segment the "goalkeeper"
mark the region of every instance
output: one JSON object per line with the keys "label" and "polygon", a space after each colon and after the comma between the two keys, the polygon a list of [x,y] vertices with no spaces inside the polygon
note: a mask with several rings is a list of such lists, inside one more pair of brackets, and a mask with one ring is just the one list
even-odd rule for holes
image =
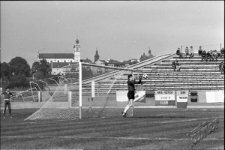
{"label": "goalkeeper", "polygon": [[128,79],[127,83],[128,87],[128,91],[127,95],[128,99],[128,103],[124,110],[122,114],[124,118],[125,116],[126,118],[126,113],[132,105],[132,101],[134,100],[135,96],[135,84],[142,84],[141,80],[142,78],[142,76],[139,76],[139,80],[138,82],[136,81],[135,80],[133,76],[134,75],[129,74],[131,75],[128,75]]}

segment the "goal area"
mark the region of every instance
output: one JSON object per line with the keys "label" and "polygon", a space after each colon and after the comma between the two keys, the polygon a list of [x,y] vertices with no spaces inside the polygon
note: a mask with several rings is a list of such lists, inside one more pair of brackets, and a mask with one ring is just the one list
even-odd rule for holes
{"label": "goal area", "polygon": [[[50,98],[45,100],[43,105],[34,113],[24,120],[29,120],[62,119],[71,119],[94,118],[106,118],[111,117],[122,116],[122,112],[128,101],[126,97],[127,85],[127,75],[132,74],[134,70],[123,66],[118,66],[114,67],[109,65],[105,66],[95,64],[91,64],[80,62],[76,63],[72,63],[62,68],[63,72],[63,75],[59,76],[59,82],[57,86],[50,96]],[[132,113],[129,109],[128,115]]]}

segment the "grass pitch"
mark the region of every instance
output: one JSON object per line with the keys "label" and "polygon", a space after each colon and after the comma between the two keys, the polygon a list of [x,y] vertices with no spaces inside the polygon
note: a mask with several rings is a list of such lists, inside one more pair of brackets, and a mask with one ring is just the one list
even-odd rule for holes
{"label": "grass pitch", "polygon": [[[224,149],[224,109],[176,109],[162,108],[164,109],[143,108],[139,109],[135,108],[133,117],[123,118],[121,116],[105,118],[89,118],[69,120],[48,120],[24,121],[29,115],[36,111],[35,109],[17,110],[13,110],[13,117],[11,120],[7,114],[4,120],[1,111],[1,149],[179,149],[177,150],[186,149],[191,149],[192,142],[187,134],[190,131],[205,121],[211,121],[218,117],[219,123],[219,129],[213,132],[192,148],[195,149]],[[122,109],[117,111],[122,112]]]}

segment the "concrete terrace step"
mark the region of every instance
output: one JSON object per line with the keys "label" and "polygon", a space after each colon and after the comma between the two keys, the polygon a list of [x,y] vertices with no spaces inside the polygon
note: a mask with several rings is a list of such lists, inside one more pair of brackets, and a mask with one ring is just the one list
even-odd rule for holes
{"label": "concrete terrace step", "polygon": [[[196,89],[209,88],[207,89],[211,88],[223,90],[225,88],[221,86],[190,86],[186,85],[184,86],[147,86],[138,88],[137,86],[137,91],[141,90],[145,90],[153,88],[153,89],[162,88],[172,88],[170,89],[174,88],[181,89],[186,88],[191,89],[195,88]],[[119,91],[123,90],[121,91],[125,90],[126,92],[127,88],[126,86],[124,87],[119,87],[109,88],[111,89],[107,88],[100,88],[94,92],[106,92],[106,93],[110,91],[110,92],[115,91]],[[88,88],[85,88],[82,92],[86,93],[88,92],[92,92],[92,90]]]}
{"label": "concrete terrace step", "polygon": [[[219,62],[205,62],[199,61],[201,62],[178,62],[183,66],[217,66],[221,63]],[[171,66],[172,62],[171,63],[169,62],[163,62],[161,63],[159,65],[159,63],[152,65],[155,66]]]}
{"label": "concrete terrace step", "polygon": [[[180,57],[176,55],[172,58],[174,59],[202,59],[202,57],[200,56],[195,55],[194,57],[190,58],[189,57],[189,55],[187,58],[185,57],[180,58]],[[220,57],[216,60],[220,59],[224,59],[221,57]]]}
{"label": "concrete terrace step", "polygon": [[[191,65],[193,66],[184,65],[180,65],[181,69],[194,69],[203,70],[207,69],[214,70],[219,70],[219,65],[213,65],[215,66],[212,65],[208,66],[210,65],[201,66]],[[146,69],[153,69],[151,70],[156,69],[173,69],[172,65],[167,65],[169,66],[148,66],[143,68]]]}
{"label": "concrete terrace step", "polygon": [[224,90],[224,88],[220,88],[214,87],[216,88],[212,87],[203,87],[189,88],[188,87],[176,88],[166,87],[168,88],[163,87],[160,87],[156,88],[149,88],[145,90],[151,90],[155,91],[159,90],[164,91],[172,91],[170,90],[176,91],[187,90],[202,91],[208,91],[213,90],[211,91],[218,90]]}
{"label": "concrete terrace step", "polygon": [[[222,89],[220,88],[224,89],[224,86],[222,85],[148,85],[150,86],[145,86],[137,87],[137,89],[141,89],[139,88],[143,89],[154,88],[166,87],[175,88],[179,88],[181,89],[185,87],[192,88],[202,88],[204,87],[215,88],[219,89],[218,88]],[[127,86],[126,85],[124,86],[110,88],[104,87],[96,88],[96,92],[101,91],[117,90],[127,90]],[[83,92],[87,92],[87,91],[91,92],[91,88],[87,87],[84,87]]]}
{"label": "concrete terrace step", "polygon": [[192,62],[206,62],[204,63],[211,62],[209,63],[214,62],[221,63],[219,62],[224,61],[224,59],[217,59],[217,61],[208,61],[210,60],[207,61],[203,60],[203,61],[200,59],[192,59],[186,58],[188,59],[172,59],[166,60],[162,60],[162,62],[171,62],[172,64],[172,61],[177,60],[180,62],[189,62],[187,63]]}
{"label": "concrete terrace step", "polygon": [[[136,88],[141,88],[156,87],[182,87],[180,88],[185,87],[211,87],[224,88],[224,85],[222,84],[218,85],[220,84],[216,85],[218,84],[190,84],[186,83],[188,84],[145,84],[141,86],[136,86]],[[108,86],[104,86],[96,87],[96,90],[107,90],[112,89],[110,90],[117,89],[127,89],[127,85],[123,85],[125,86],[114,86],[112,87]],[[83,90],[91,90],[91,87],[83,87]]]}
{"label": "concrete terrace step", "polygon": [[[147,88],[143,88],[143,90],[148,91],[166,90],[174,90],[178,91],[183,90],[201,91],[205,90],[209,91],[210,90],[224,90],[224,87],[145,87]],[[111,89],[110,91],[110,95],[114,93],[115,95],[116,91],[127,91],[127,88],[118,88],[116,89]],[[96,91],[96,93],[105,93],[105,94],[110,90],[99,90],[101,91]],[[91,90],[87,90],[82,93],[91,93]],[[140,90],[139,88],[138,92]]]}
{"label": "concrete terrace step", "polygon": [[[143,80],[141,81],[145,84],[150,83],[178,83],[176,82],[181,83],[213,83],[218,84],[222,83],[223,85],[224,81],[223,79],[219,80],[215,80],[205,79],[207,80],[201,79],[192,79],[186,78],[185,80],[181,78],[173,78],[175,79],[170,80],[172,79],[165,79],[159,80],[161,79],[157,80],[158,79],[154,80],[153,79],[149,80]],[[106,85],[110,84],[109,85],[115,84],[113,85],[122,84],[127,84],[127,80],[119,80],[115,82],[109,82],[105,81],[107,82],[101,81],[103,82],[97,82],[95,86],[97,86],[95,87],[103,85],[108,84]],[[87,86],[91,86],[90,84]]]}
{"label": "concrete terrace step", "polygon": [[[179,80],[183,81],[187,80],[191,80],[192,82],[192,80],[196,81],[194,80],[201,81],[222,81],[224,80],[224,76],[206,76],[188,75],[190,76],[186,75],[181,75],[177,74],[179,75],[149,75],[147,79],[142,79],[142,81],[165,81],[172,80],[170,81]],[[127,82],[127,77],[125,78],[119,78],[115,80],[104,80],[96,82],[94,83],[108,83],[123,82]],[[138,81],[138,80],[139,79],[135,80]]]}
{"label": "concrete terrace step", "polygon": [[[185,80],[195,80],[200,81],[204,81],[208,80],[206,81],[213,80],[224,81],[224,78],[222,77],[205,77],[201,76],[203,77],[198,76],[200,77],[196,76],[153,76],[149,77],[149,79],[154,80],[160,80],[160,79],[165,81],[170,80],[180,80],[178,81],[182,80],[180,81]],[[125,82],[126,81],[128,80],[121,80]]]}
{"label": "concrete terrace step", "polygon": [[[149,78],[150,79],[154,79],[154,78],[158,79],[163,78],[167,79],[168,78],[182,78],[180,79],[186,78],[203,79],[201,78],[208,79],[223,79],[224,77],[224,75],[222,74],[212,74],[214,75],[208,74],[181,74],[183,73],[176,74],[176,72],[174,73],[169,74],[163,73],[165,74],[160,73],[162,74],[157,73],[156,75],[156,73],[152,74],[147,73],[147,74]],[[99,82],[114,82],[114,80],[108,79],[109,80],[96,81]],[[127,75],[126,77],[115,79],[118,80],[126,80],[127,82]]]}
{"label": "concrete terrace step", "polygon": [[[155,83],[160,82],[187,82],[191,83],[189,82],[196,83],[194,82],[201,83],[205,83],[203,82],[210,83],[216,83],[221,82],[219,83],[224,83],[224,80],[223,79],[217,80],[219,79],[212,80],[214,79],[204,79],[206,80],[202,79],[201,80],[197,79],[173,79],[174,80],[168,79],[159,80],[149,79],[150,80],[145,79],[143,80],[141,81],[145,83],[157,82]],[[113,83],[114,85],[121,84],[127,84],[127,80],[117,80],[117,81]],[[109,84],[111,85],[112,83],[110,82],[102,82],[104,81],[96,83],[96,86],[100,85]]]}
{"label": "concrete terrace step", "polygon": [[145,73],[150,77],[163,77],[167,78],[168,76],[175,77],[208,77],[212,78],[210,77],[215,78],[213,77],[217,78],[224,77],[224,74],[207,74],[203,73],[203,74],[188,73],[176,72],[173,71],[168,73],[167,72],[155,73]]}
{"label": "concrete terrace step", "polygon": [[[141,87],[156,86],[172,86],[170,87],[179,86],[188,86],[186,85],[191,86],[224,86],[224,84],[223,83],[219,84],[221,83],[147,83],[145,84],[140,86],[140,85],[135,86],[137,87]],[[127,87],[127,84],[123,84],[119,85],[113,85],[112,89],[113,88],[126,87]],[[103,88],[110,89],[111,87],[111,85],[102,85],[98,87],[95,88]]]}
{"label": "concrete terrace step", "polygon": [[[187,66],[182,66],[181,64],[180,68],[181,70],[188,71],[203,71],[201,72],[208,71],[212,71],[212,72],[216,71],[220,71],[219,66],[211,67],[207,67],[195,66],[191,67]],[[160,70],[158,71],[163,70],[168,71],[172,71],[175,69],[171,66],[165,66],[167,67],[163,66],[157,66],[153,67],[146,67],[141,69],[145,71],[144,72],[147,70],[152,71],[156,71]]]}
{"label": "concrete terrace step", "polygon": [[221,72],[187,72],[180,70],[182,71],[164,71],[156,72],[158,71],[152,72],[143,72],[145,73],[149,76],[151,77],[152,76],[200,76],[204,77],[205,76],[209,77],[209,76],[213,77],[213,76],[217,77],[215,76],[220,77],[224,77],[224,74],[221,74]]}
{"label": "concrete terrace step", "polygon": [[[218,69],[200,69],[202,68],[196,69],[191,69],[183,68],[181,65],[181,70],[179,71],[183,71],[186,72],[184,71],[189,72],[222,72]],[[168,71],[173,71],[174,70],[171,66],[170,68],[166,67],[164,68],[159,68],[147,69],[143,68],[145,69],[140,69],[144,72],[151,72],[156,71],[160,72],[165,71],[163,72]]]}
{"label": "concrete terrace step", "polygon": [[142,72],[147,74],[154,75],[156,74],[161,75],[172,75],[176,74],[191,75],[203,75],[201,76],[209,75],[213,76],[214,75],[221,75],[221,72],[219,71],[213,71],[215,72],[209,71],[193,71],[195,72],[191,71],[189,71],[183,70],[182,72],[182,68],[180,71],[173,71],[172,68],[169,72],[169,70],[164,70],[156,71],[158,70],[152,71],[144,71]]}

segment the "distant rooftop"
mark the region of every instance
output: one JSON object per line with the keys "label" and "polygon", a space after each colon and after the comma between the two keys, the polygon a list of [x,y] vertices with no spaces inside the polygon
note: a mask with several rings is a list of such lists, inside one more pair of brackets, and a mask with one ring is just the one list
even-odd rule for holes
{"label": "distant rooftop", "polygon": [[74,59],[74,54],[72,53],[39,53],[38,58],[41,59]]}

